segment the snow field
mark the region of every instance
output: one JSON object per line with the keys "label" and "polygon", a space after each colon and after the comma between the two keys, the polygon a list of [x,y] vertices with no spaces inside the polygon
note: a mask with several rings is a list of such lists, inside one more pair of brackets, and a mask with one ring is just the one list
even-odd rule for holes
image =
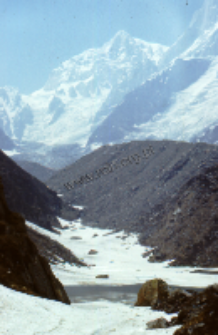
{"label": "snow field", "polygon": [[[71,224],[60,218],[58,218],[63,226],[69,226],[69,229],[59,230],[61,235],[54,234],[27,221],[27,224],[42,233],[56,240],[74,252],[77,257],[85,262],[89,265],[94,265],[96,266],[80,267],[74,266],[67,263],[62,263],[55,265],[51,265],[52,269],[56,276],[65,285],[127,285],[143,283],[148,280],[155,278],[161,278],[171,285],[191,287],[204,287],[216,283],[218,276],[206,274],[191,273],[191,271],[204,268],[180,267],[168,267],[169,260],[161,263],[149,263],[147,259],[142,257],[143,252],[152,249],[149,247],[144,247],[140,245],[136,234],[132,234],[124,239],[120,238],[126,236],[125,232],[121,232],[114,234],[109,234],[111,229],[104,229],[88,227],[81,224],[81,220],[76,220]],[[94,277],[100,274],[109,274],[109,279],[99,279]],[[94,255],[89,255],[88,252],[93,249],[99,252]],[[77,240],[71,239],[71,237],[80,237],[83,239]],[[99,236],[93,237],[96,233]]]}
{"label": "snow field", "polygon": [[[59,218],[60,222],[64,226],[68,225],[69,229],[60,230],[61,235],[56,235],[27,221],[27,225],[44,234],[56,240],[75,252],[77,256],[89,264],[93,264],[97,266],[81,267],[61,263],[51,266],[55,274],[64,285],[120,285],[142,283],[149,279],[157,277],[165,280],[170,284],[188,286],[205,286],[217,282],[217,276],[213,275],[193,274],[189,272],[194,269],[188,267],[174,268],[168,268],[168,262],[154,264],[141,257],[142,252],[151,249],[139,245],[135,233],[123,239],[117,237],[126,235],[122,232],[106,235],[112,230],[87,227],[83,226],[79,219],[71,223]],[[109,334],[130,335],[140,334],[153,335],[172,334],[179,326],[166,329],[146,330],[146,322],[150,321],[162,316],[169,320],[177,314],[169,315],[163,312],[152,311],[150,307],[136,307],[117,302],[112,302],[104,300],[66,305],[55,301],[28,295],[24,293],[18,292],[0,285],[0,313],[1,335],[41,335],[45,334],[62,335],[76,334],[85,335],[105,335]],[[109,279],[95,279],[96,274],[109,274]],[[96,249],[99,253],[95,255],[88,255],[89,249]],[[72,236],[81,236],[82,240],[71,240]],[[99,236],[93,237],[94,233]]]}

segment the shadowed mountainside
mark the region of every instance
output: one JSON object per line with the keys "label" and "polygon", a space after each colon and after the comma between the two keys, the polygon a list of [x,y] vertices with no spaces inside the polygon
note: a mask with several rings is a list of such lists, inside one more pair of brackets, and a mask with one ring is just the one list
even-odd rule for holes
{"label": "shadowed mountainside", "polygon": [[20,214],[10,211],[7,205],[4,195],[4,191],[0,177],[0,260],[0,283],[15,290],[42,297],[60,301],[69,304],[71,303],[62,285],[52,272],[47,260],[43,257],[39,255],[37,248],[27,235],[27,230],[25,225],[25,221]]}
{"label": "shadowed mountainside", "polygon": [[35,177],[39,180],[43,182],[43,183],[54,175],[57,171],[46,167],[34,162],[22,161],[17,160],[16,163],[18,165],[24,170],[30,174],[31,175]]}
{"label": "shadowed mountainside", "polygon": [[150,260],[158,261],[175,258],[176,260],[172,265],[214,266],[218,266],[218,246],[217,242],[218,238],[218,164],[211,167],[203,169],[203,171],[183,185],[171,202],[166,202],[163,208],[152,221],[152,226],[147,229],[141,237],[141,243],[153,246],[158,246]]}
{"label": "shadowed mountainside", "polygon": [[[175,219],[170,226],[167,222],[178,217],[172,214],[177,210],[178,205],[177,196],[183,197],[183,192],[187,191],[187,183],[193,178],[203,173],[204,169],[214,166],[218,160],[218,146],[204,143],[193,143],[166,141],[139,141],[118,145],[102,147],[88,155],[83,157],[70,166],[60,171],[47,182],[52,189],[64,194],[63,198],[66,202],[85,206],[82,216],[83,222],[89,225],[115,229],[124,229],[142,234],[140,240],[147,245],[159,246],[163,254],[162,259],[171,259],[180,255],[185,250],[187,251],[186,260],[187,264],[210,265],[217,265],[217,255],[214,248],[216,244],[215,240],[207,256],[200,249],[193,246],[191,242],[197,243],[202,237],[212,236],[216,226],[215,218],[217,214],[215,192],[211,200],[210,207],[205,206],[205,211],[202,217],[203,221],[199,221],[201,217],[197,209],[206,196],[204,188],[198,188],[195,192],[200,199],[198,207],[196,198],[185,198],[181,210],[188,209],[188,200],[190,206],[197,206],[193,214],[195,225],[190,224],[190,218],[185,214],[180,225]],[[194,237],[197,227],[201,229],[198,237]],[[64,184],[71,181],[71,188],[67,189]],[[178,243],[184,246],[178,249]],[[163,229],[163,236],[158,232]],[[189,233],[190,239],[184,238]],[[149,154],[149,145],[152,150]],[[192,225],[190,230],[187,225]],[[206,249],[206,244],[201,245]],[[177,230],[177,234],[173,233]],[[207,220],[205,225],[206,215]]]}
{"label": "shadowed mountainside", "polygon": [[60,224],[56,216],[58,216],[68,220],[72,220],[79,217],[79,212],[78,210],[68,206],[59,198],[55,192],[51,190],[45,185],[22,169],[5,154],[0,149],[0,176],[2,176],[3,181],[3,185],[5,189],[5,196],[8,204],[11,210],[18,212],[27,220],[47,229],[52,230],[52,226],[56,226],[60,227]]}

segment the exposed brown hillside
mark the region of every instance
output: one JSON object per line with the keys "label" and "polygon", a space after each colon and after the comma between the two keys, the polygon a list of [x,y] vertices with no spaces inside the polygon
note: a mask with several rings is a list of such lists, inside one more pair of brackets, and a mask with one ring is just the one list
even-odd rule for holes
{"label": "exposed brown hillside", "polygon": [[47,260],[43,257],[39,255],[37,248],[28,236],[24,219],[20,214],[13,212],[9,209],[5,199],[2,182],[0,177],[0,283],[10,288],[26,293],[60,301],[69,304],[71,303],[62,285],[54,275],[51,270]]}

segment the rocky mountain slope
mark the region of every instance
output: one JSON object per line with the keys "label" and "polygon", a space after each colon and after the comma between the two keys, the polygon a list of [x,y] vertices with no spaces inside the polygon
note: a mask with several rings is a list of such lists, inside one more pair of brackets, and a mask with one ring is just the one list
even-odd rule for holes
{"label": "rocky mountain slope", "polygon": [[[81,149],[79,145],[75,144],[71,144],[51,146],[47,146],[42,143],[30,142],[23,142],[22,140],[22,144],[17,141],[17,147],[19,151],[15,154],[10,157],[19,165],[24,161],[32,163],[34,162],[51,170],[58,170],[66,166],[71,164],[81,157],[81,155],[85,154],[85,149]],[[40,169],[36,173],[40,175]]]}
{"label": "rocky mountain slope", "polygon": [[56,170],[48,168],[37,163],[27,161],[17,160],[14,159],[16,162],[20,167],[31,175],[35,177],[39,180],[43,182],[44,182],[53,176],[56,172]]}
{"label": "rocky mountain slope", "polygon": [[218,165],[216,160],[216,164],[209,168],[205,168],[183,185],[172,201],[165,203],[162,210],[154,218],[152,222],[152,226],[148,228],[141,238],[141,242],[144,244],[148,243],[153,246],[158,246],[158,250],[155,250],[153,260],[169,259],[176,258],[174,265],[190,265],[212,266],[216,267],[218,264],[218,247],[217,243],[218,235]]}
{"label": "rocky mountain slope", "polygon": [[71,251],[58,242],[54,240],[49,237],[42,234],[31,228],[27,226],[27,233],[31,240],[33,241],[37,248],[40,255],[46,258],[49,263],[52,264],[56,264],[62,262],[66,262],[71,264],[75,264],[79,266],[85,266],[86,264],[78,259]]}
{"label": "rocky mountain slope", "polygon": [[52,272],[47,260],[39,255],[36,247],[29,237],[28,237],[24,219],[20,214],[13,212],[8,208],[4,195],[2,183],[0,178],[0,256],[1,260],[0,267],[0,283],[12,289],[30,294],[60,301],[69,304],[71,303],[62,285]]}
{"label": "rocky mountain slope", "polygon": [[[204,143],[191,143],[167,141],[140,141],[112,146],[105,146],[82,158],[70,166],[60,171],[48,181],[48,185],[53,189],[64,194],[63,198],[66,202],[85,206],[82,216],[83,222],[90,225],[115,229],[124,229],[141,233],[141,241],[147,245],[158,246],[161,253],[161,259],[171,259],[180,255],[182,260],[191,264],[217,265],[216,237],[212,236],[216,229],[216,192],[205,194],[211,188],[207,185],[201,189],[202,185],[197,187],[192,186],[191,180],[202,174],[207,179],[205,167],[214,167],[218,159],[218,146]],[[201,227],[201,232],[196,237],[192,236],[197,227]],[[204,243],[204,251],[199,251],[198,243]],[[205,201],[210,205],[203,210]],[[187,250],[187,257],[180,254]],[[180,196],[183,200],[181,205],[179,201]],[[198,222],[201,216],[203,221]],[[185,237],[189,235],[191,239]]]}
{"label": "rocky mountain slope", "polygon": [[79,211],[71,207],[65,205],[55,192],[51,190],[42,183],[21,168],[0,150],[0,175],[3,179],[3,184],[5,188],[5,196],[11,210],[18,212],[26,219],[47,229],[51,230],[53,226],[60,226],[60,224],[56,217],[59,216],[70,220],[79,217]]}

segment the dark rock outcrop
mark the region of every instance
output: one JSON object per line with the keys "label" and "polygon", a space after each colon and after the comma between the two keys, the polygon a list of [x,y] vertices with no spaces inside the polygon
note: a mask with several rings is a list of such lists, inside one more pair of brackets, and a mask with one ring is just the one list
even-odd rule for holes
{"label": "dark rock outcrop", "polygon": [[73,236],[71,237],[70,238],[70,239],[75,240],[82,240],[82,237],[78,236]]}
{"label": "dark rock outcrop", "polygon": [[99,252],[93,249],[92,249],[87,253],[90,255],[94,255],[98,253]]}
{"label": "dark rock outcrop", "polygon": [[138,293],[137,302],[136,300],[135,306],[150,306],[154,309],[159,310],[163,310],[169,313],[173,313],[178,312],[185,303],[190,300],[190,296],[191,298],[195,292],[190,290],[187,290],[179,288],[174,289],[170,288],[166,282],[161,279],[153,279],[145,282],[142,286]]}
{"label": "dark rock outcrop", "polygon": [[67,205],[57,196],[56,192],[52,191],[44,184],[29,174],[21,168],[12,160],[0,150],[0,174],[5,191],[5,197],[9,207],[12,211],[19,212],[25,219],[51,231],[53,226],[60,227],[60,223],[56,217],[58,216],[68,220],[73,220],[79,217],[80,211]]}
{"label": "dark rock outcrop", "polygon": [[218,325],[218,285],[214,285],[208,287],[202,292],[191,297],[182,307],[178,315],[177,324],[183,324],[182,328],[178,329],[175,333],[175,335],[190,335],[188,334],[197,335],[207,335],[205,334],[213,335],[217,335]]}
{"label": "dark rock outcrop", "polygon": [[154,308],[156,308],[155,307],[159,301],[166,301],[169,295],[168,288],[168,286],[163,280],[159,279],[154,279],[144,283],[138,293],[138,297],[135,306],[150,306]]}
{"label": "dark rock outcrop", "polygon": [[37,248],[28,236],[27,231],[23,217],[20,214],[13,212],[9,209],[5,199],[2,183],[0,177],[0,283],[10,288],[33,295],[40,296],[45,298],[57,300],[69,304],[71,303],[62,285],[52,272],[47,260],[43,257],[39,255]]}
{"label": "dark rock outcrop", "polygon": [[170,324],[165,318],[160,318],[153,320],[146,323],[148,329],[164,328],[168,328]]}
{"label": "dark rock outcrop", "polygon": [[51,263],[55,264],[61,262],[73,264],[80,266],[86,266],[86,264],[78,259],[73,253],[70,249],[68,249],[56,241],[47,236],[43,235],[28,227],[27,228],[27,232],[30,238],[34,243],[36,245],[40,255],[44,257]]}
{"label": "dark rock outcrop", "polygon": [[104,274],[100,275],[97,275],[96,278],[102,279],[106,279],[110,277],[108,276],[110,275]]}
{"label": "dark rock outcrop", "polygon": [[158,322],[158,320],[150,325],[152,328],[159,326],[161,329],[163,325],[167,326],[182,325],[182,327],[175,331],[174,335],[187,335],[191,334],[196,335],[216,335],[218,327],[218,285],[209,286],[201,292],[199,293],[193,290],[184,290],[180,289],[172,290],[162,279],[156,279],[145,282],[139,291],[137,301],[135,306],[150,306],[156,310],[162,310],[168,313],[173,313],[178,312],[178,317],[173,317],[169,323],[165,322]]}

